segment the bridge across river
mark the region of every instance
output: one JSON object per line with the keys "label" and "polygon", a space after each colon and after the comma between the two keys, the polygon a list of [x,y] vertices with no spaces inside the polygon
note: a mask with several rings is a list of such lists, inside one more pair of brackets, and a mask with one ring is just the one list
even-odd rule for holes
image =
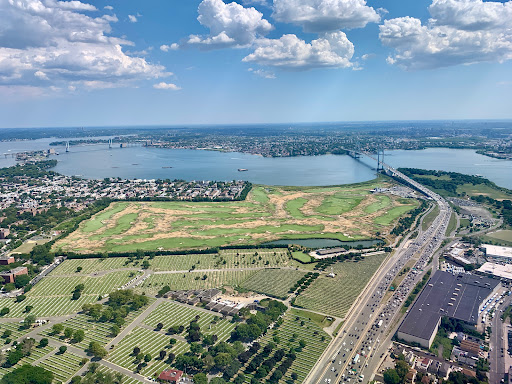
{"label": "bridge across river", "polygon": [[428,196],[435,200],[442,198],[439,195],[428,189],[384,162],[384,150],[378,150],[376,154],[371,153],[367,151],[357,150],[348,150],[348,155],[356,159],[360,159],[362,155],[377,162],[377,171],[381,171],[387,175],[393,178],[398,179],[402,182],[408,185],[417,190],[426,196]]}

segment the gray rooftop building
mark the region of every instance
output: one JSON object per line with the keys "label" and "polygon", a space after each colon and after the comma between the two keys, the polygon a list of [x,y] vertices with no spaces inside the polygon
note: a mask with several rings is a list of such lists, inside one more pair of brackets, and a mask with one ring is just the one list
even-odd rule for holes
{"label": "gray rooftop building", "polygon": [[463,321],[467,326],[477,326],[479,310],[483,304],[500,286],[500,282],[489,278],[471,274],[462,274],[454,275],[448,272],[436,271],[424,288],[397,331],[397,337],[408,342],[417,343],[426,348],[430,348],[438,329],[442,317],[448,317]]}

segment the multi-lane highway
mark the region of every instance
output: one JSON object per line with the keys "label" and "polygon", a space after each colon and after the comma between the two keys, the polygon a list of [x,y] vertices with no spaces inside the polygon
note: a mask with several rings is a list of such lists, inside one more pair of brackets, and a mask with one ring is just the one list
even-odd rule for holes
{"label": "multi-lane highway", "polygon": [[[423,270],[443,241],[452,212],[450,206],[442,197],[388,166],[384,165],[386,169],[394,175],[423,193],[434,201],[439,207],[439,213],[427,230],[422,231],[420,225],[418,237],[412,242],[403,241],[396,251],[379,270],[370,283],[359,302],[354,306],[339,334],[322,356],[306,380],[306,384],[321,383],[333,384],[337,383],[362,382],[369,382],[389,344],[389,338],[393,335],[388,330],[400,316],[400,309],[403,302],[423,275]],[[392,282],[412,257],[416,260],[415,267],[410,269],[394,293],[386,302],[382,301]]]}
{"label": "multi-lane highway", "polygon": [[489,362],[490,360],[489,381],[490,384],[497,384],[501,382],[508,370],[508,366],[506,362],[508,359],[508,354],[507,347],[508,343],[506,340],[508,336],[507,327],[503,325],[501,318],[503,312],[512,302],[512,296],[505,296],[496,307],[494,317],[491,319],[490,324],[492,330],[490,338]]}

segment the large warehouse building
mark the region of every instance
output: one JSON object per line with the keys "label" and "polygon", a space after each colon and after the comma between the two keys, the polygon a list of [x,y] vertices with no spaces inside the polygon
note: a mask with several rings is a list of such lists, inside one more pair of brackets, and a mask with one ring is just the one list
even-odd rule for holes
{"label": "large warehouse building", "polygon": [[508,247],[498,246],[486,244],[482,244],[481,247],[487,257],[495,260],[499,260],[508,263],[512,263],[512,247]]}
{"label": "large warehouse building", "polygon": [[479,310],[489,297],[499,289],[501,283],[490,278],[471,274],[463,274],[453,275],[448,272],[436,271],[425,287],[400,326],[397,333],[398,338],[407,342],[416,343],[425,348],[430,348],[438,329],[442,317],[449,317],[463,321],[470,326],[477,326]]}
{"label": "large warehouse building", "polygon": [[480,273],[492,275],[497,278],[504,279],[508,281],[512,281],[512,264],[503,264],[505,265],[490,262],[486,262],[476,271]]}

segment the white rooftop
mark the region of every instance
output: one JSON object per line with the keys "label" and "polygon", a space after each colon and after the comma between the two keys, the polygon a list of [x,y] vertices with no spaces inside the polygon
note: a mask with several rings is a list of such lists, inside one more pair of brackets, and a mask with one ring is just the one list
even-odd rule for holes
{"label": "white rooftop", "polygon": [[486,244],[483,244],[480,246],[486,250],[486,255],[488,256],[503,257],[512,258],[512,247],[508,247],[498,246]]}
{"label": "white rooftop", "polygon": [[494,275],[495,276],[512,280],[512,265],[509,264],[505,265],[495,264],[497,263],[485,262],[478,270],[478,272],[480,272]]}

